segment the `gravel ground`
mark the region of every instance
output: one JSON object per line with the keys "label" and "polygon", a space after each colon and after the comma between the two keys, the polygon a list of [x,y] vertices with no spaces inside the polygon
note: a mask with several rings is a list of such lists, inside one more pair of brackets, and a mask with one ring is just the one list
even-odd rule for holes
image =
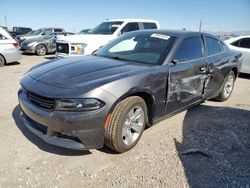
{"label": "gravel ground", "polygon": [[0,135],[0,187],[235,187],[250,188],[250,182],[250,75],[244,75],[237,80],[234,91],[230,99],[223,103],[209,101],[165,120],[146,130],[137,146],[129,152],[122,154],[115,154],[106,147],[100,150],[80,151],[68,150],[48,145],[34,136],[23,126],[18,117],[20,110],[18,105],[17,94],[20,76],[33,66],[52,57],[52,56],[41,57],[29,55],[23,55],[22,60],[0,69]]}

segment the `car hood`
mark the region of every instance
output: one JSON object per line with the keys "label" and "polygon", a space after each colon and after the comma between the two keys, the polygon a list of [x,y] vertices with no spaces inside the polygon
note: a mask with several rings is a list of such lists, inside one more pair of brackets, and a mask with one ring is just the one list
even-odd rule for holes
{"label": "car hood", "polygon": [[66,36],[60,37],[60,40],[59,38],[58,42],[62,41],[63,43],[63,41],[73,43],[84,43],[86,44],[93,43],[94,40],[96,42],[94,43],[105,44],[110,41],[114,39],[114,36],[112,35],[106,35],[90,34],[86,34],[82,35],[82,34],[80,35],[76,35]]}
{"label": "car hood", "polygon": [[143,64],[111,59],[103,57],[94,56],[92,55],[87,56],[61,59],[56,61],[46,62],[43,64],[37,66],[26,74],[31,77],[37,81],[44,83],[51,86],[54,86],[66,89],[72,89],[81,88],[86,91],[86,90],[90,90],[107,83],[127,77],[137,75],[141,73],[145,73],[148,69],[149,72],[150,70],[149,66]]}

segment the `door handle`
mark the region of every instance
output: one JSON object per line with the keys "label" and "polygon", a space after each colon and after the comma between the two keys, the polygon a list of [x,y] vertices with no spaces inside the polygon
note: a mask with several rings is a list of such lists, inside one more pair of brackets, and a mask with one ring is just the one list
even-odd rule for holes
{"label": "door handle", "polygon": [[205,67],[201,67],[200,69],[201,73],[205,73],[207,70],[207,68]]}

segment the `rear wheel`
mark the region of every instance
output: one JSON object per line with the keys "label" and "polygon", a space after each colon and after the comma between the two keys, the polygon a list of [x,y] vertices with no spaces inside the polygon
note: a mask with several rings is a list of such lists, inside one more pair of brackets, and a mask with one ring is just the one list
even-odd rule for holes
{"label": "rear wheel", "polygon": [[147,120],[147,107],[144,100],[137,96],[131,96],[118,103],[114,110],[112,114],[108,125],[105,131],[105,144],[116,152],[121,153],[125,152],[129,150],[135,146],[139,140],[142,134],[146,124]]}
{"label": "rear wheel", "polygon": [[0,67],[3,67],[5,64],[5,58],[4,60],[3,56],[0,55]]}
{"label": "rear wheel", "polygon": [[35,51],[37,55],[42,56],[46,55],[47,51],[46,46],[42,44],[38,44],[40,45],[37,45]]}
{"label": "rear wheel", "polygon": [[227,100],[231,95],[234,87],[235,79],[236,78],[234,72],[232,71],[230,71],[223,84],[222,90],[221,90],[219,95],[215,99],[222,102]]}

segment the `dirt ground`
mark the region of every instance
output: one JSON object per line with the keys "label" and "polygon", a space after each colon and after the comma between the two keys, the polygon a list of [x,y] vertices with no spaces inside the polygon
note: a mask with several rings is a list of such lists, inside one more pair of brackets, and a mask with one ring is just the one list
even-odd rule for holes
{"label": "dirt ground", "polygon": [[20,109],[18,105],[17,92],[19,88],[19,78],[29,69],[40,62],[50,59],[52,56],[41,57],[29,55],[23,55],[22,60],[0,69],[0,144],[0,187],[118,187],[235,187],[250,188],[250,75],[244,75],[237,79],[233,94],[229,100],[223,103],[209,101],[181,113],[161,122],[146,130],[137,146],[129,152],[122,154],[115,154],[106,147],[100,150],[80,151],[68,150],[48,145],[28,131],[19,120]]}

